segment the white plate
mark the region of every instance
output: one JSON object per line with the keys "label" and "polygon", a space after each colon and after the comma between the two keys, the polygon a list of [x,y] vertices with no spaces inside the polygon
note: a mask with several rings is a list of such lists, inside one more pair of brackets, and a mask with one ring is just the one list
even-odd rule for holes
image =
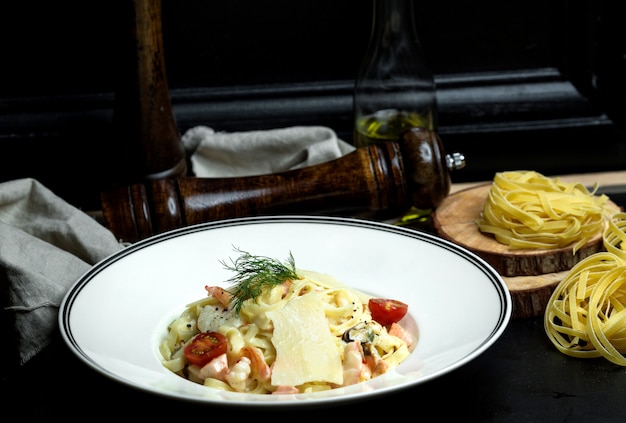
{"label": "white plate", "polygon": [[[435,236],[383,223],[345,218],[291,216],[233,219],[192,226],[151,237],[135,244],[101,261],[79,279],[67,293],[60,307],[59,322],[63,337],[72,351],[91,368],[119,382],[149,392],[189,401],[238,406],[322,405],[372,397],[426,382],[460,367],[483,353],[502,335],[510,319],[512,307],[510,294],[503,280],[490,265],[471,252]],[[162,365],[158,345],[165,334],[167,324],[183,310],[185,305],[206,295],[205,285],[221,285],[233,275],[219,261],[238,257],[233,246],[254,254],[286,260],[291,251],[297,267],[331,275],[348,285],[379,297],[399,299],[409,305],[409,314],[404,318],[409,330],[419,337],[415,350],[404,362],[388,373],[361,384],[317,393],[290,395],[267,395],[224,392],[193,383],[172,373]]]}

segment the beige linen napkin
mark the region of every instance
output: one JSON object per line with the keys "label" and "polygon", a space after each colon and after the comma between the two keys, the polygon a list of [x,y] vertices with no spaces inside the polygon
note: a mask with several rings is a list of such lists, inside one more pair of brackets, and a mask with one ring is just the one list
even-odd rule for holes
{"label": "beige linen napkin", "polygon": [[70,205],[34,179],[27,178],[0,183],[0,281],[2,288],[3,314],[9,326],[15,329],[15,339],[19,362],[23,364],[49,345],[57,328],[58,308],[69,287],[95,263],[123,248],[109,231],[84,212]]}
{"label": "beige linen napkin", "polygon": [[335,159],[353,151],[355,147],[340,139],[331,128],[320,126],[297,126],[268,130],[236,132],[216,132],[211,128],[204,126],[197,126],[183,133],[182,141],[190,157],[194,174],[199,177],[226,177],[247,176],[280,172],[310,166]]}

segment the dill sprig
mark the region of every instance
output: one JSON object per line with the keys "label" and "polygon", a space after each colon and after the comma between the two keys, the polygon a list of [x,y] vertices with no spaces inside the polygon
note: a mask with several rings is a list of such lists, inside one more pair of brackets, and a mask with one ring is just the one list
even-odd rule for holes
{"label": "dill sprig", "polygon": [[233,249],[241,254],[236,260],[230,259],[230,265],[224,261],[219,262],[227,269],[235,272],[235,275],[226,281],[236,284],[227,291],[233,295],[230,301],[236,314],[238,315],[244,301],[250,298],[256,300],[262,293],[263,287],[271,287],[279,285],[288,280],[299,278],[296,272],[295,261],[291,252],[289,252],[289,257],[285,263],[282,263],[278,260],[263,256],[253,255],[238,248]]}

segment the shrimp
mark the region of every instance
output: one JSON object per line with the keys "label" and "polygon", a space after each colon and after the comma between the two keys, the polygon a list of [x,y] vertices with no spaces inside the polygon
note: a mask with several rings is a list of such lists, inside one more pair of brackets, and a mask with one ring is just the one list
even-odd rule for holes
{"label": "shrimp", "polygon": [[258,347],[247,346],[242,349],[242,355],[229,370],[227,354],[223,354],[212,360],[200,369],[197,376],[201,379],[212,378],[228,383],[235,391],[244,392],[247,390],[250,376],[255,373],[260,381],[268,381],[271,375],[271,371],[264,358],[262,352]]}
{"label": "shrimp", "polygon": [[209,295],[210,295],[220,302],[225,308],[229,307],[232,296],[233,295],[221,287],[217,286],[211,286],[205,285],[205,289],[206,289]]}
{"label": "shrimp", "polygon": [[225,380],[225,376],[229,373],[227,354],[222,354],[212,360],[201,368],[197,376],[201,379],[211,378],[223,381]]}
{"label": "shrimp", "polygon": [[389,368],[389,364],[382,359],[377,351],[373,345],[369,344],[365,350],[364,359],[365,364],[369,370],[369,378],[373,377],[378,376],[387,372]]}
{"label": "shrimp", "polygon": [[343,372],[343,381],[342,386],[349,386],[370,378],[368,367],[365,365],[363,350],[360,340],[347,343],[344,349]]}
{"label": "shrimp", "polygon": [[252,368],[257,375],[260,381],[265,382],[270,380],[271,374],[271,370],[264,357],[262,351],[258,347],[250,346],[244,346],[242,349],[242,354],[250,360]]}
{"label": "shrimp", "polygon": [[397,323],[392,323],[392,324],[389,329],[388,333],[401,339],[406,342],[406,343],[409,348],[412,346],[413,340],[413,339],[409,332],[405,330],[402,326]]}
{"label": "shrimp", "polygon": [[247,384],[248,378],[251,372],[251,360],[244,356],[239,359],[233,366],[225,377],[225,381],[237,392],[246,392],[247,388]]}
{"label": "shrimp", "polygon": [[273,395],[284,394],[295,394],[299,393],[299,389],[294,386],[282,385],[275,388],[277,389],[272,392]]}

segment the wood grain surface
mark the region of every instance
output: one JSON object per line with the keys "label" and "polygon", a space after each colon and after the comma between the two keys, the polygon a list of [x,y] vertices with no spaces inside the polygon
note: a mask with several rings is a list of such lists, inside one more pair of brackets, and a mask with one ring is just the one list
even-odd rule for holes
{"label": "wood grain surface", "polygon": [[433,225],[438,235],[474,252],[494,267],[503,278],[511,293],[513,304],[513,318],[531,317],[542,314],[555,287],[567,274],[570,268],[585,257],[604,250],[601,233],[599,233],[574,254],[572,246],[551,250],[529,249],[513,249],[480,232],[476,223],[484,206],[491,184],[489,182],[458,190],[447,197],[433,213]]}

